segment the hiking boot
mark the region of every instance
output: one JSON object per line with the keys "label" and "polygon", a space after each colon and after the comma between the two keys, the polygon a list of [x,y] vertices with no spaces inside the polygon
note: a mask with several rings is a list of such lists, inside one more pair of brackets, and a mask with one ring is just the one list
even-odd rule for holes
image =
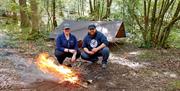
{"label": "hiking boot", "polygon": [[97,58],[95,58],[91,60],[91,62],[96,63],[98,63],[96,62],[100,59]]}
{"label": "hiking boot", "polygon": [[107,64],[102,64],[102,67],[103,69],[107,68]]}

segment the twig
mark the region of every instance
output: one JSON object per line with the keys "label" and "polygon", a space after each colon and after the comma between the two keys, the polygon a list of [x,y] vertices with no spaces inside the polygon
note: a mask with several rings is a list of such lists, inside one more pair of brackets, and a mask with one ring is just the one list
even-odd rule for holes
{"label": "twig", "polygon": [[87,83],[86,84],[84,83],[85,84],[78,82],[76,84],[85,88],[88,88]]}

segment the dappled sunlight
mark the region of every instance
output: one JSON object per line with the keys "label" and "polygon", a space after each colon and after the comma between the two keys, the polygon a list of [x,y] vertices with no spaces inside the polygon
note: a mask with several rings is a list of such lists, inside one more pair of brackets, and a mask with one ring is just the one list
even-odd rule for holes
{"label": "dappled sunlight", "polygon": [[98,29],[96,30],[101,32],[107,37],[108,41],[112,41],[113,37],[107,28],[100,26],[99,26],[96,28]]}
{"label": "dappled sunlight", "polygon": [[112,53],[111,52],[109,59],[110,57],[111,62],[110,60],[111,63],[115,63],[128,66],[129,67],[135,69],[142,68],[146,66],[147,65],[149,64],[147,63],[145,63],[133,62],[133,60],[129,60],[125,58],[115,55]]}
{"label": "dappled sunlight", "polygon": [[177,75],[175,73],[171,72],[164,72],[163,74],[166,76],[173,78],[177,78]]}
{"label": "dappled sunlight", "polygon": [[140,55],[141,52],[139,51],[132,51],[134,52],[129,52],[130,55]]}

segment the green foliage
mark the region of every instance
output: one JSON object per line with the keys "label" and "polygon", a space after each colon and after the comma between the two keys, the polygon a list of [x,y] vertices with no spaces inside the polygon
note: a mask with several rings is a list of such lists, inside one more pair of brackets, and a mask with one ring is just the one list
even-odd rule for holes
{"label": "green foliage", "polygon": [[48,45],[48,41],[43,39],[44,38],[40,38],[36,40],[35,41],[35,45],[38,45],[36,46],[37,52],[48,51],[52,51],[54,49],[52,47],[46,46]]}
{"label": "green foliage", "polygon": [[15,48],[19,48],[21,51],[26,52],[26,51],[30,53],[36,53],[44,51],[52,51],[53,49],[47,46],[48,43],[49,31],[45,30],[41,30],[37,35],[38,36],[34,36],[30,35],[31,29],[32,28],[20,28],[20,26],[13,24],[5,25],[1,25],[0,23],[1,30],[0,28],[1,32],[4,32],[7,36],[3,39],[5,40],[0,40],[0,47],[6,47]]}
{"label": "green foliage", "polygon": [[9,3],[7,7],[9,7],[9,10],[14,12],[18,12],[20,8],[18,4],[16,3],[13,2]]}
{"label": "green foliage", "polygon": [[82,16],[83,17],[78,17],[77,20],[92,20],[93,18],[92,17]]}
{"label": "green foliage", "polygon": [[[1,3],[0,8],[0,10],[10,11],[14,12],[18,12],[20,7],[19,7],[18,3],[13,2],[10,0],[1,0],[0,3]],[[3,4],[2,5],[2,3],[3,3]]]}
{"label": "green foliage", "polygon": [[176,91],[180,90],[180,80],[175,80],[177,81],[173,81],[169,83],[169,85],[168,90],[172,91]]}
{"label": "green foliage", "polygon": [[[132,15],[133,13],[137,15],[140,22],[142,25],[144,22],[144,10],[143,1],[141,0],[134,0],[136,1],[130,0],[113,0],[113,2],[111,6],[111,12],[110,17],[106,20],[120,20],[124,21],[125,29],[127,32],[131,34],[131,35],[127,37],[128,42],[132,43],[140,47],[146,48],[150,48],[151,46],[151,42],[149,41],[144,41],[142,34],[142,32],[139,27],[136,21],[133,17]],[[40,27],[40,30],[33,34],[31,34],[31,28],[25,28],[21,29],[19,26],[19,21],[18,24],[13,24],[11,19],[4,20],[0,20],[0,22],[3,21],[3,27],[6,27],[6,30],[8,30],[7,34],[12,35],[13,35],[14,39],[21,40],[27,40],[34,41],[38,39],[44,39],[46,40],[49,36],[49,34],[52,29],[52,0],[38,0],[38,7],[41,21],[43,21]],[[98,15],[91,15],[90,12],[89,4],[89,0],[56,0],[56,18],[58,23],[60,22],[58,21],[65,19],[86,20],[93,20]],[[13,13],[11,12],[16,12],[18,16],[18,19],[20,19],[20,11],[19,13],[20,8],[22,8],[29,15],[27,16],[31,16],[31,10],[29,0],[27,0],[27,7],[23,8],[19,6],[18,1],[16,0],[16,4],[11,0],[0,0],[1,5],[0,6],[0,13],[8,12]],[[179,30],[177,26],[175,26],[173,31],[167,41],[168,46],[173,47],[180,48],[180,39],[179,34],[180,36]],[[106,11],[106,0],[97,0],[100,1],[99,12],[100,10],[100,16],[97,17],[99,17],[104,16]],[[168,11],[170,15],[165,14],[165,23],[169,21],[172,18],[170,18],[175,10],[175,8],[172,8],[177,6],[177,3],[174,3],[174,6],[169,9]],[[150,10],[151,12],[152,11],[154,2],[152,2],[151,5]],[[161,8],[161,2],[157,4],[157,8]],[[48,13],[47,11],[47,7],[49,11]],[[150,12],[150,16],[153,14]],[[164,28],[164,23],[163,25],[162,25]],[[48,24],[46,23],[49,22]]]}
{"label": "green foliage", "polygon": [[1,30],[0,28],[0,32],[6,33],[4,34],[8,36],[4,36],[6,37],[2,40],[0,40],[0,46],[2,47],[6,47],[17,48],[19,46],[17,42],[18,41],[18,37],[17,39],[19,33],[16,32],[18,32],[18,28],[17,25],[13,24],[7,24],[9,25],[1,24],[0,23]]}
{"label": "green foliage", "polygon": [[168,43],[170,47],[180,48],[180,30],[179,32],[180,29],[174,28],[169,37],[167,41],[167,43]]}

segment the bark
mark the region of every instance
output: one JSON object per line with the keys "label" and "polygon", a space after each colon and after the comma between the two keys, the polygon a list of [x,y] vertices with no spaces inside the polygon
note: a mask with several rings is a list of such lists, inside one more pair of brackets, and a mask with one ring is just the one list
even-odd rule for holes
{"label": "bark", "polygon": [[[127,7],[131,8],[127,10],[129,10],[130,14],[136,22],[140,29],[141,30],[144,41],[145,46],[154,47],[159,47],[164,48],[167,42],[166,42],[168,38],[171,31],[171,29],[175,23],[179,20],[180,20],[180,14],[179,16],[180,10],[180,1],[172,0],[164,0],[160,1],[158,0],[154,0],[154,2],[153,2],[150,0],[144,0],[143,2],[144,8],[143,6],[144,11],[143,22],[140,21],[142,21],[140,17],[139,19],[140,16],[136,15],[135,8],[135,2],[130,2],[131,4]],[[175,3],[177,3],[178,1],[177,7],[175,7]],[[172,12],[174,8],[175,9],[176,9],[174,13]],[[168,16],[169,19],[167,21],[167,19],[165,20]],[[162,5],[160,7],[160,9],[158,5]],[[152,6],[152,11],[150,10],[151,8]],[[154,3],[153,4],[153,5],[150,4]],[[151,17],[150,15],[151,13]]]}
{"label": "bark", "polygon": [[53,15],[52,13],[53,19],[53,29],[54,31],[55,27],[57,27],[56,14],[55,16],[56,12],[55,14],[56,10],[56,0],[53,0],[52,5],[53,3],[52,7],[53,5],[53,13],[52,11]]}
{"label": "bark", "polygon": [[92,15],[94,10],[92,5],[92,1],[90,0],[89,0],[90,12],[91,16]]}
{"label": "bark", "polygon": [[102,18],[105,19],[109,18],[111,12],[110,8],[112,4],[112,0],[107,0],[106,13],[104,17]]}
{"label": "bark", "polygon": [[27,5],[26,4],[26,0],[19,0],[20,10],[20,17],[21,23],[21,27],[30,27],[30,23],[28,15],[26,11]]}
{"label": "bark", "polygon": [[31,9],[31,15],[32,29],[31,34],[35,34],[39,29],[39,20],[38,9],[38,5],[36,0],[30,0],[31,7],[30,5]]}
{"label": "bark", "polygon": [[[17,23],[18,18],[17,17],[17,13],[15,12],[13,12],[13,19],[14,23]],[[11,2],[16,3],[16,1],[14,0]]]}

